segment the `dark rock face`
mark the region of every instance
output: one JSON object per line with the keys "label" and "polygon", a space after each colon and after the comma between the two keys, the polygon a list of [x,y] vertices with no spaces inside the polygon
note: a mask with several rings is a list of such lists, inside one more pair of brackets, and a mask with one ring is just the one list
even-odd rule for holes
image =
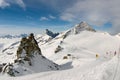
{"label": "dark rock face", "polygon": [[[26,37],[22,38],[20,45],[17,51],[17,59],[22,58],[20,57],[30,57],[34,54],[32,53],[39,53],[41,56],[41,50],[38,45],[37,41],[35,39],[33,34],[31,33],[29,37],[27,39]],[[25,55],[24,53],[23,55],[24,55],[26,56],[22,56],[22,54],[24,50]]]}
{"label": "dark rock face", "polygon": [[55,51],[55,53],[58,53],[60,51],[64,49],[60,46],[58,46]]}
{"label": "dark rock face", "polygon": [[41,51],[41,50],[38,45],[37,41],[35,40],[34,35],[32,32],[28,37],[27,39],[27,37],[23,37],[21,40],[20,44],[17,51],[17,59],[13,61],[15,62],[13,63],[10,64],[10,63],[3,66],[2,69],[4,69],[0,72],[6,73],[5,72],[11,76],[15,76],[16,73],[20,73],[18,71],[13,68],[15,63],[20,64],[25,64],[26,62],[30,65],[28,66],[32,66],[32,63],[31,60],[33,56],[34,58],[34,54],[38,54],[42,56]]}
{"label": "dark rock face", "polygon": [[46,30],[46,34],[52,37],[53,38],[54,38],[60,34],[58,33],[54,33],[51,31],[47,29]]}

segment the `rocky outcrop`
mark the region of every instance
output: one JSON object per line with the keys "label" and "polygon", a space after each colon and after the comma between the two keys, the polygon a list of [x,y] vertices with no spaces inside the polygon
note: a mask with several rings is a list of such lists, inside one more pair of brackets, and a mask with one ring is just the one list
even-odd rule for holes
{"label": "rocky outcrop", "polygon": [[29,74],[35,73],[48,71],[53,70],[58,70],[60,69],[59,65],[58,65],[53,62],[49,60],[45,57],[43,56],[40,48],[39,47],[37,42],[34,37],[33,33],[32,33],[27,37],[25,37],[21,39],[20,44],[19,46],[16,55],[17,53],[17,59],[14,60],[14,63],[8,63],[3,66],[2,64],[0,67],[2,73],[6,73],[11,76],[19,76]]}
{"label": "rocky outcrop", "polygon": [[46,34],[52,37],[53,38],[54,38],[60,34],[58,33],[54,33],[51,31],[47,29],[46,30]]}
{"label": "rocky outcrop", "polygon": [[56,49],[55,48],[55,53],[57,53],[61,51],[62,50],[64,49],[62,47],[58,45]]}
{"label": "rocky outcrop", "polygon": [[[34,55],[36,53],[41,55],[41,50],[38,45],[37,41],[35,39],[33,34],[31,33],[29,37],[27,39],[26,37],[22,38],[21,43],[20,41],[20,45],[17,51],[17,59],[24,57],[32,57],[32,55]],[[23,53],[24,53],[24,54],[23,55]]]}

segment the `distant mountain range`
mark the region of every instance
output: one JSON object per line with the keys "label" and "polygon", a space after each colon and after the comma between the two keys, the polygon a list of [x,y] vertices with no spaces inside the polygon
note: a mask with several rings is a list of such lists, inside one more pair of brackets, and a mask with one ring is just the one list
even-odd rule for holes
{"label": "distant mountain range", "polygon": [[17,38],[27,37],[29,35],[27,34],[23,34],[17,35],[13,35],[7,34],[9,35],[0,35],[0,38],[10,38],[8,39]]}

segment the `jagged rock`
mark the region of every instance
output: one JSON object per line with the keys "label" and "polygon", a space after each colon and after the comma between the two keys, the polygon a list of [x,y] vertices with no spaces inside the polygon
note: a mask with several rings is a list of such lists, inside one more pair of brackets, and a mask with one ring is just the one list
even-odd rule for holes
{"label": "jagged rock", "polygon": [[42,72],[47,71],[54,70],[58,70],[60,69],[59,65],[58,65],[53,62],[49,60],[45,57],[42,55],[41,50],[38,45],[37,41],[35,39],[33,34],[29,34],[31,35],[27,37],[29,38],[24,37],[22,38],[19,46],[17,52],[17,58],[18,59],[14,60],[14,63],[10,63],[5,65],[4,67],[3,65],[2,72],[2,73],[6,73],[11,76],[19,76],[27,74]]}
{"label": "jagged rock", "polygon": [[34,37],[34,35],[32,32],[29,37],[28,35],[28,38],[24,37],[22,39],[19,47],[17,51],[17,60],[15,62],[18,60],[18,63],[20,58],[21,60],[21,58],[26,61],[28,61],[28,62],[31,67],[32,63],[31,65],[31,59],[34,55],[35,54],[43,55],[41,53],[41,49],[39,47],[37,42]]}
{"label": "jagged rock", "polygon": [[46,34],[52,37],[53,38],[54,38],[60,34],[58,33],[54,33],[51,31],[47,29],[46,30]]}
{"label": "jagged rock", "polygon": [[[23,37],[20,43],[20,45],[17,51],[17,59],[21,58],[22,57],[30,57],[34,54],[32,53],[39,53],[41,56],[41,49],[39,47],[37,42],[34,37],[33,33],[32,32],[28,38],[24,37],[24,39]],[[22,55],[23,51],[25,53],[26,54]]]}
{"label": "jagged rock", "polygon": [[55,51],[55,53],[57,53],[63,49],[61,46],[58,46]]}
{"label": "jagged rock", "polygon": [[1,63],[0,66],[0,72],[2,72],[3,65]]}

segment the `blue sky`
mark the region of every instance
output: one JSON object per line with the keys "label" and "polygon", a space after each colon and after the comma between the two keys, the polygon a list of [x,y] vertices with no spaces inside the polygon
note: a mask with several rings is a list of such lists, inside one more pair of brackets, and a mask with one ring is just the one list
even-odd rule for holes
{"label": "blue sky", "polygon": [[61,31],[67,30],[69,28],[78,23],[80,23],[80,21],[85,21],[87,22],[96,29],[99,30],[103,31],[107,31],[114,34],[120,32],[119,25],[120,16],[117,14],[120,13],[119,5],[120,1],[119,0],[115,0],[113,3],[113,0],[109,0],[111,1],[109,2],[106,0],[0,0],[0,34],[10,34],[29,33],[33,32],[36,33],[41,33],[47,28],[52,30],[56,32]]}

